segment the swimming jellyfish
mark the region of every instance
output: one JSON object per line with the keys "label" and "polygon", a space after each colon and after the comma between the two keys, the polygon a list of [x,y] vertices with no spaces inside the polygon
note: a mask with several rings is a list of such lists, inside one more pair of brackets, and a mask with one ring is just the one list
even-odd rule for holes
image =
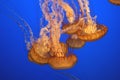
{"label": "swimming jellyfish", "polygon": [[[63,9],[65,8],[61,8],[64,6],[63,3],[64,2],[59,2],[59,0],[45,0],[43,1],[44,2],[40,1],[40,8],[41,8],[46,20],[48,21],[48,23],[45,27],[41,29],[40,34],[40,36],[37,41],[34,41],[32,47],[29,52],[28,57],[30,61],[40,64],[46,64],[48,63],[52,68],[57,69],[65,69],[73,67],[74,65],[77,61],[77,57],[73,54],[68,54],[68,49],[66,44],[59,41],[62,31],[61,28],[61,24],[63,20]],[[70,17],[70,22],[71,22],[75,19],[71,18]],[[69,15],[67,14],[66,15],[69,19]],[[48,4],[50,4],[52,5],[48,7]],[[66,6],[68,5],[64,5]]]}
{"label": "swimming jellyfish", "polygon": [[[74,31],[70,33],[73,34],[77,33],[75,34],[77,34],[79,39],[86,41],[94,41],[99,39],[105,35],[107,31],[108,30],[106,26],[98,24],[97,24],[95,20],[96,20],[96,17],[91,17],[90,13],[89,4],[88,0],[78,0],[78,2],[80,7],[81,15],[83,16],[80,16],[78,23],[75,23],[79,25],[75,25],[73,24],[74,25],[69,24],[68,28],[67,26],[62,26],[66,28],[63,28],[63,30],[70,30],[70,28]],[[77,31],[73,29],[73,26],[76,30],[77,28]]]}
{"label": "swimming jellyfish", "polygon": [[79,39],[77,35],[75,34],[71,35],[67,40],[66,43],[67,43],[69,47],[74,48],[80,48],[84,46],[85,45],[85,41]]}

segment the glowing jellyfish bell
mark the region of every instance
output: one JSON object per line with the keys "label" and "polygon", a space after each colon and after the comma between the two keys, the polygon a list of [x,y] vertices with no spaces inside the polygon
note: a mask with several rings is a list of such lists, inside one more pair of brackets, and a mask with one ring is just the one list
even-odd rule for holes
{"label": "glowing jellyfish bell", "polygon": [[49,46],[44,43],[46,41],[43,41],[43,42],[38,39],[39,40],[34,43],[33,44],[32,48],[30,50],[28,55],[28,59],[33,62],[40,64],[46,64],[47,63],[50,56],[48,52],[50,51],[50,48],[48,47]]}
{"label": "glowing jellyfish bell", "polygon": [[69,38],[68,38],[66,42],[67,42],[68,46],[72,48],[80,48],[84,46],[85,45],[85,41],[79,39],[77,35],[75,34],[74,34]]}
{"label": "glowing jellyfish bell", "polygon": [[[81,40],[88,41],[94,41],[99,39],[103,37],[106,33],[108,29],[107,30],[106,26],[97,24],[95,25],[88,25],[90,24],[86,25],[86,28],[84,28],[83,33],[79,34],[79,33],[78,31],[78,36]],[[92,27],[89,27],[90,26]]]}
{"label": "glowing jellyfish bell", "polygon": [[70,68],[74,66],[77,60],[77,57],[75,55],[71,54],[71,55],[63,57],[51,57],[48,62],[52,67],[52,68],[57,69],[66,69]]}
{"label": "glowing jellyfish bell", "polygon": [[120,0],[109,0],[112,4],[119,5],[120,5]]}

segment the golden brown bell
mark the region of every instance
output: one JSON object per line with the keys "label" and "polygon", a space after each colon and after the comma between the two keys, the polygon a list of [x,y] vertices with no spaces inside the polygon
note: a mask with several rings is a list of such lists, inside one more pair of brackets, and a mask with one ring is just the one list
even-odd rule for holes
{"label": "golden brown bell", "polygon": [[72,48],[80,48],[84,46],[85,45],[85,41],[81,40],[78,38],[76,39],[68,38],[67,41],[68,46]]}
{"label": "golden brown bell", "polygon": [[78,38],[85,41],[94,41],[99,39],[105,35],[107,33],[108,29],[106,26],[102,25],[97,25],[96,28],[97,26],[97,30],[93,33],[89,34],[82,32],[84,33],[79,33],[78,31],[77,35],[78,33]]}
{"label": "golden brown bell", "polygon": [[49,52],[44,50],[44,47],[39,46],[39,43],[34,43],[28,54],[28,59],[33,62],[40,64],[46,64],[48,62],[49,56],[50,58]]}
{"label": "golden brown bell", "polygon": [[57,69],[68,69],[74,66],[77,61],[77,57],[75,55],[71,54],[71,55],[63,57],[51,57],[48,62],[52,68]]}

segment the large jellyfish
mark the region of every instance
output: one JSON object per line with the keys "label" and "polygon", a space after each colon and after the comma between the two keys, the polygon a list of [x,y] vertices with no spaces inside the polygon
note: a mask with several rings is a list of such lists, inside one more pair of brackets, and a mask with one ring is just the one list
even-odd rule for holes
{"label": "large jellyfish", "polygon": [[[67,6],[69,9],[68,5],[63,5],[66,4],[61,1],[57,0],[43,0],[45,1],[40,1],[40,8],[41,8],[46,20],[48,21],[48,23],[45,27],[41,29],[40,33],[40,37],[37,40],[32,43],[33,44],[32,47],[29,52],[28,57],[30,61],[40,64],[48,64],[46,63],[50,64],[51,67],[55,69],[65,69],[73,67],[77,60],[77,57],[73,54],[67,54],[68,51],[67,46],[66,44],[59,41],[62,31],[61,33],[61,24],[63,20],[63,12],[62,7],[64,10],[64,6]],[[71,24],[74,19],[68,16],[71,15],[73,15],[69,12],[65,14],[67,15],[69,22],[70,20]]]}

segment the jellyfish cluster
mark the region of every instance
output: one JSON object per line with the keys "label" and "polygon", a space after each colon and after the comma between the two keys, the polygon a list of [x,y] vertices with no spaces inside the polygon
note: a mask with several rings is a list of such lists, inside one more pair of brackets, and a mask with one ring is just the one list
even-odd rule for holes
{"label": "jellyfish cluster", "polygon": [[[29,43],[32,45],[27,45],[30,47],[28,55],[28,59],[32,62],[43,65],[46,64],[50,65],[52,68],[57,69],[67,69],[71,68],[75,65],[77,61],[77,57],[74,53],[70,53],[69,51],[69,47],[72,48],[80,48],[84,46],[86,42],[91,41],[95,41],[103,37],[106,33],[108,29],[107,28],[107,27],[101,24],[97,24],[96,21],[96,16],[91,18],[89,6],[89,1],[87,0],[75,0],[77,1],[80,8],[79,11],[79,16],[76,15],[74,10],[68,3],[63,0],[39,0],[40,6],[41,9],[45,19],[47,21],[47,25],[41,28],[39,35],[39,38],[36,40],[30,39],[33,40]],[[67,42],[62,42],[61,43],[60,38],[62,34],[68,34],[69,36],[69,38],[65,41]],[[64,18],[66,17],[68,22],[67,24],[63,24]],[[30,30],[31,34],[33,33]],[[76,20],[76,16],[78,17]]]}

